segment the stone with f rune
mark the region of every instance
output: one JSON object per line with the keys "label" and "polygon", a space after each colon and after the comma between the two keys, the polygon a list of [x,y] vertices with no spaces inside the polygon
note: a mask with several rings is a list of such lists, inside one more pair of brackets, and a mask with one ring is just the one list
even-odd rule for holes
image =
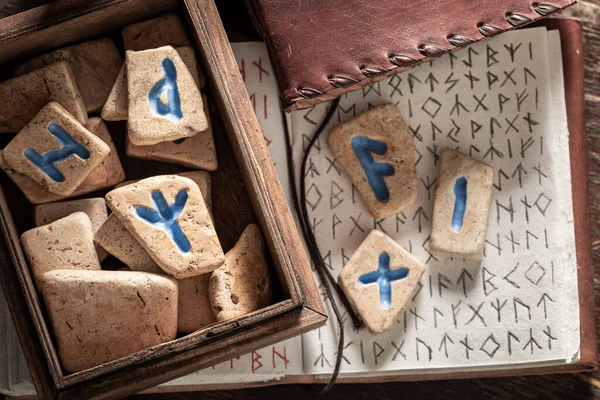
{"label": "stone with f rune", "polygon": [[402,312],[410,301],[418,285],[419,280],[424,271],[425,267],[419,260],[389,237],[380,231],[373,229],[343,268],[338,278],[339,283],[351,304],[356,310],[367,327],[374,335],[390,330],[396,322]]}
{"label": "stone with f rune", "polygon": [[136,240],[141,244],[150,256],[163,271],[178,279],[192,277],[210,272],[221,266],[224,261],[224,255],[203,196],[197,184],[189,178],[173,175],[165,175],[148,178],[116,189],[106,195],[107,202],[115,215]]}

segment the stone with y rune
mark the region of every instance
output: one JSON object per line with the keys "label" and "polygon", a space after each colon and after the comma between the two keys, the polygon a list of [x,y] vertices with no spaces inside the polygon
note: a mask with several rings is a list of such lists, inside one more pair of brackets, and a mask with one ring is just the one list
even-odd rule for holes
{"label": "stone with y rune", "polygon": [[88,112],[100,111],[105,102],[122,65],[122,59],[117,48],[112,40],[108,38],[103,38],[61,48],[34,58],[18,65],[15,69],[16,74],[20,75],[41,68],[58,61],[67,61],[71,67],[78,87]]}
{"label": "stone with y rune", "polygon": [[106,196],[107,202],[114,213],[133,236],[146,250],[163,271],[179,279],[195,276],[210,272],[222,265],[224,259],[224,255],[203,197],[197,184],[190,179],[173,175],[165,175],[145,179],[109,192]]}
{"label": "stone with y rune", "polygon": [[381,231],[372,230],[350,259],[344,266],[338,278],[338,282],[349,300],[371,333],[376,334],[389,331],[393,326],[417,289],[419,280],[426,267],[414,256]]}
{"label": "stone with y rune", "polygon": [[272,297],[270,279],[265,256],[265,244],[259,227],[255,224],[250,224],[246,228],[233,248],[226,254],[223,266],[212,272],[208,288],[209,298],[217,320],[222,321],[242,316],[269,305]]}
{"label": "stone with y rune", "polygon": [[69,196],[64,196],[58,195],[49,191],[26,175],[18,172],[8,166],[5,162],[1,150],[0,153],[0,167],[19,188],[24,194],[29,202],[33,204],[41,204],[63,200],[69,197],[76,197],[99,190],[114,186],[125,179],[125,173],[121,163],[115,146],[104,122],[98,117],[88,119],[85,126],[89,131],[98,137],[108,145],[110,149],[110,153]]}
{"label": "stone with y rune", "polygon": [[413,135],[395,105],[382,105],[374,108],[333,127],[329,132],[328,143],[334,155],[361,195],[371,214],[378,219],[385,218],[413,205],[418,195],[418,184],[415,165]]}
{"label": "stone with y rune", "polygon": [[175,339],[177,332],[177,283],[169,277],[141,272],[109,271],[78,271],[61,269],[46,273],[42,279],[41,289],[57,344],[59,358],[63,369],[68,373],[75,373],[128,355],[141,350]]}
{"label": "stone with y rune", "polygon": [[64,196],[72,194],[98,165],[109,155],[110,149],[108,145],[95,135],[91,133],[72,116],[59,104],[52,102],[41,110],[36,115],[3,150],[2,155],[6,164],[18,172],[24,174],[53,193]]}
{"label": "stone with y rune", "polygon": [[57,102],[81,123],[85,123],[87,119],[86,108],[71,68],[66,61],[60,61],[48,66],[0,83],[0,133],[9,132],[18,132],[43,108],[51,101]]}
{"label": "stone with y rune", "polygon": [[[107,99],[102,109],[101,115],[104,120],[115,121],[127,120],[128,116],[127,81],[125,64],[123,64],[109,94]],[[177,47],[175,49],[180,56],[192,75],[197,85],[200,89],[204,87],[205,83],[205,78],[198,66],[195,54],[194,49],[190,47]]]}
{"label": "stone with y rune", "polygon": [[[158,273],[163,273],[160,268],[144,248],[118,219],[115,214],[111,214],[108,218],[96,233],[94,239],[95,243],[128,266],[133,270]],[[193,171],[176,174],[191,179],[198,185],[204,200],[210,214],[212,209],[211,190],[211,182],[210,173],[203,171]],[[117,189],[140,181],[127,181],[116,186]],[[189,286],[181,284],[180,287],[180,293]],[[187,298],[187,293],[182,297]],[[187,278],[191,280],[196,278]],[[180,301],[184,301],[180,297]]]}
{"label": "stone with y rune", "polygon": [[169,46],[136,52],[127,50],[126,57],[126,67],[128,102],[128,138],[135,145],[152,145],[162,142],[186,138],[194,136],[208,128],[208,122],[203,109],[203,101],[199,90],[190,72],[175,49]]}
{"label": "stone with y rune", "polygon": [[101,270],[100,263],[94,247],[92,225],[90,218],[84,212],[75,212],[66,217],[43,226],[26,231],[21,235],[21,242],[24,252],[29,263],[36,286],[40,288],[41,279],[46,272],[56,269],[70,269]]}
{"label": "stone with y rune", "polygon": [[448,149],[442,152],[440,156],[440,167],[435,195],[431,234],[429,248],[432,253],[449,257],[459,257],[469,259],[482,259],[492,190],[494,172],[492,168],[487,165],[477,161],[460,152]]}

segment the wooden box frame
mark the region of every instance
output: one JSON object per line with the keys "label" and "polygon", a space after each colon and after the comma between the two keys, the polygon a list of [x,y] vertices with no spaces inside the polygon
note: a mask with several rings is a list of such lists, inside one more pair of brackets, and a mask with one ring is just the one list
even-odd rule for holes
{"label": "wooden box frame", "polygon": [[88,39],[119,30],[123,26],[181,7],[207,76],[213,99],[216,104],[256,217],[265,237],[271,258],[287,299],[240,318],[216,324],[198,332],[76,374],[63,375],[43,311],[19,242],[19,235],[4,193],[0,187],[0,227],[3,234],[0,238],[0,279],[21,343],[38,396],[45,399],[98,398],[114,398],[131,394],[231,358],[302,333],[324,324],[327,317],[299,236],[271,160],[217,10],[213,0],[99,0],[92,2],[84,0],[61,0],[0,20],[0,65],[74,42]]}

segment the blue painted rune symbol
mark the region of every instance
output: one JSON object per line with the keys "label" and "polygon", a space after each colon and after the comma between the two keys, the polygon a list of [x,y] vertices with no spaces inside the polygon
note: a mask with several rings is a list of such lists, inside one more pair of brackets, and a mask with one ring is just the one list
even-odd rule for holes
{"label": "blue painted rune symbol", "polygon": [[395,170],[391,164],[383,162],[375,162],[371,153],[382,155],[387,152],[387,146],[384,142],[361,136],[355,136],[351,142],[354,151],[367,177],[369,183],[377,199],[381,202],[385,202],[389,201],[389,192],[384,177],[393,175]]}
{"label": "blue painted rune symbol", "polygon": [[358,282],[362,284],[367,284],[378,283],[380,294],[380,302],[383,308],[387,310],[391,305],[391,295],[392,293],[391,282],[403,279],[407,277],[409,273],[408,269],[403,267],[395,270],[390,270],[389,266],[390,262],[390,255],[386,252],[382,252],[379,257],[379,263],[377,271],[370,272],[362,275],[358,278]]}
{"label": "blue painted rune symbol", "polygon": [[[177,74],[175,66],[172,60],[166,57],[162,62],[162,70],[165,78],[158,81],[150,91],[148,95],[148,100],[151,110],[158,115],[169,119],[174,122],[180,121],[183,117],[181,108],[179,92],[177,84]],[[160,101],[160,97],[165,91],[167,94],[168,104],[165,104]]]}
{"label": "blue painted rune symbol", "polygon": [[62,147],[59,149],[49,151],[41,155],[32,148],[28,148],[23,152],[26,158],[55,182],[64,182],[65,178],[63,174],[56,168],[55,163],[64,161],[73,156],[77,156],[81,159],[86,160],[90,157],[90,153],[84,146],[73,139],[73,137],[60,126],[52,122],[47,129],[56,139]]}
{"label": "blue painted rune symbol", "polygon": [[464,176],[456,179],[454,187],[453,192],[455,196],[454,208],[451,225],[453,230],[457,232],[461,230],[462,228],[464,216],[466,210],[467,202],[467,180]]}
{"label": "blue painted rune symbol", "polygon": [[186,253],[190,251],[191,247],[190,243],[178,224],[177,220],[184,208],[188,198],[188,194],[186,189],[182,189],[176,194],[174,204],[169,207],[161,191],[155,191],[151,194],[154,206],[157,211],[152,210],[146,207],[142,206],[137,207],[136,212],[139,217],[154,227],[166,231],[169,236],[175,243],[181,252]]}

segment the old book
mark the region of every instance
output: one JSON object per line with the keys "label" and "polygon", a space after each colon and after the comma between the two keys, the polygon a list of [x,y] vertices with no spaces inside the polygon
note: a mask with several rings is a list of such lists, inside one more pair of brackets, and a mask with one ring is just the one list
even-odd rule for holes
{"label": "old book", "polygon": [[[382,230],[427,264],[420,289],[392,331],[375,337],[366,330],[353,331],[349,321],[345,325],[347,339],[339,382],[363,382],[438,379],[587,371],[597,368],[590,242],[588,232],[586,142],[584,112],[581,25],[575,20],[546,20],[541,27],[513,31],[481,42],[343,96],[330,126],[379,104],[395,103],[414,134],[420,195],[414,207],[384,220],[374,220],[327,148],[326,131],[311,153],[307,178],[307,204],[320,249],[334,277],[373,227]],[[430,231],[437,162],[440,151],[450,146],[494,167],[494,186],[483,262],[436,259],[428,252],[427,239]],[[153,388],[153,392],[243,387],[294,382],[311,383],[327,381],[335,360],[337,328],[332,320],[323,328]],[[276,81],[264,43],[232,43],[240,68],[284,190],[289,197],[283,126],[286,122],[290,129],[294,158],[297,166],[307,143],[331,103],[281,116]],[[4,394],[33,394],[31,385],[6,309],[0,305],[0,331],[6,331],[7,340],[0,344],[0,384]]]}

